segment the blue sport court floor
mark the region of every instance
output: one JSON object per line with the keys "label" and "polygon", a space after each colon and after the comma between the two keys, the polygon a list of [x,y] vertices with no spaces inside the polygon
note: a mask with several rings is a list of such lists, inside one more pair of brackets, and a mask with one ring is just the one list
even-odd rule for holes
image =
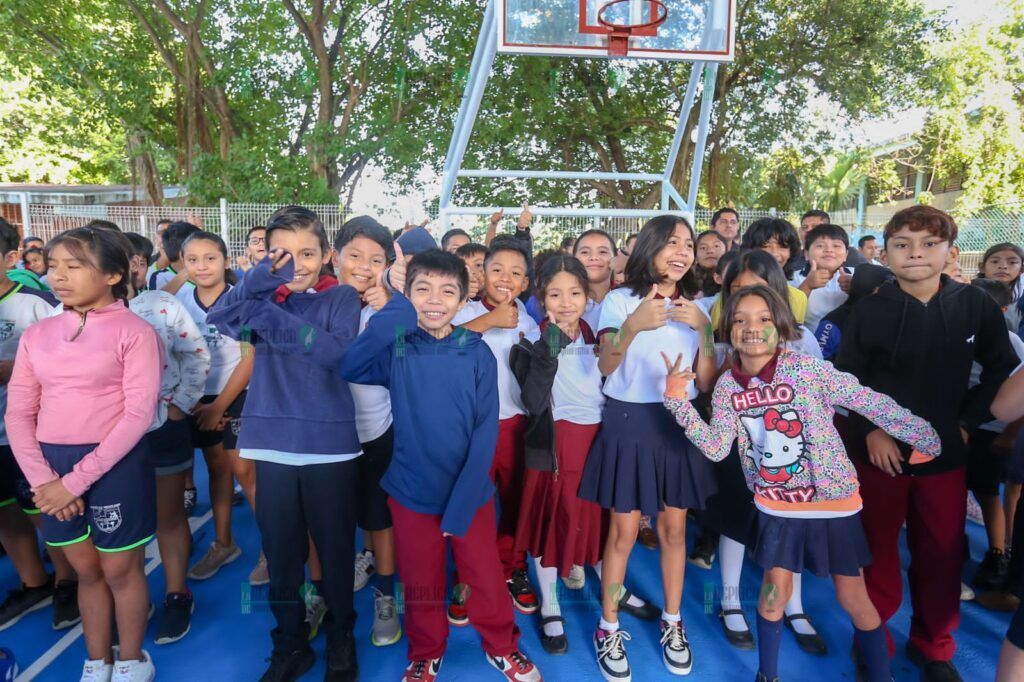
{"label": "blue sport court floor", "polygon": [[[210,580],[191,584],[196,604],[191,633],[181,641],[164,647],[152,644],[156,623],[151,620],[146,647],[155,661],[158,680],[258,680],[270,651],[269,632],[274,623],[261,588],[250,589],[246,579],[258,556],[258,534],[253,516],[244,504],[234,508],[234,530],[244,555]],[[683,614],[694,655],[693,680],[753,680],[757,667],[757,652],[738,651],[726,644],[716,617],[719,577],[717,565],[709,571],[687,566]],[[784,634],[780,658],[781,679],[790,682],[855,679],[849,653],[852,627],[834,599],[831,582],[807,575],[804,581],[804,603],[829,646],[829,655],[820,658],[801,652],[788,632]],[[547,680],[600,681],[590,640],[599,612],[597,579],[589,571],[587,586],[579,592],[564,591],[561,596],[570,644],[569,655],[555,657],[545,654],[538,640],[539,616],[517,615],[524,650],[535,660]],[[13,650],[23,673],[19,680],[64,681],[77,680],[86,654],[80,627],[60,633],[51,630],[49,608],[31,614],[0,635],[0,644]],[[966,681],[994,680],[998,650],[1010,616],[987,611],[976,605],[965,602],[956,638],[959,648],[954,660]],[[368,639],[373,607],[370,588],[356,594],[358,656],[361,681],[398,681],[406,664],[404,638],[393,647],[377,648]],[[482,682],[503,679],[486,662],[473,628],[453,628],[440,680]],[[628,649],[636,680],[674,679],[661,664],[656,623],[642,623],[624,614],[622,624],[633,637]],[[638,545],[631,558],[629,584],[639,595],[660,600],[658,553]],[[201,556],[214,537],[202,457],[196,456],[199,502],[193,518],[196,557]],[[905,606],[891,622],[900,650],[894,662],[894,676],[901,681],[918,680],[919,673],[902,652],[909,626],[909,609]],[[146,564],[152,598],[159,603],[163,595],[163,574],[154,542],[149,545]],[[744,607],[753,625],[760,571],[748,562],[743,578]],[[16,587],[17,577],[8,559],[0,559],[0,592]],[[968,523],[973,557],[980,558],[984,550],[983,528]],[[303,680],[323,680],[323,635],[313,642],[319,661]],[[965,577],[973,574],[977,561],[965,566]],[[697,533],[691,525],[690,542]]]}

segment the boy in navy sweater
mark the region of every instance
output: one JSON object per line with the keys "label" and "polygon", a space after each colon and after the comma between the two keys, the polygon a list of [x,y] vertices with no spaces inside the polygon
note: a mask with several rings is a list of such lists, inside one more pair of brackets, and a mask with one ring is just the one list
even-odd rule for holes
{"label": "boy in navy sweater", "polygon": [[498,433],[497,371],[495,358],[478,333],[452,326],[452,319],[468,298],[468,269],[458,256],[433,250],[417,254],[407,268],[400,250],[390,280],[400,293],[370,319],[367,327],[341,360],[341,374],[348,382],[388,387],[391,394],[395,440],[393,460],[380,484],[390,496],[398,569],[404,581],[409,664],[404,679],[430,682],[438,675],[446,645],[448,626],[445,612],[446,546],[450,537],[456,567],[466,586],[471,621],[481,635],[488,662],[512,681],[533,682],[541,680],[539,671],[518,648],[519,632],[515,625],[496,545],[495,489],[489,475]]}

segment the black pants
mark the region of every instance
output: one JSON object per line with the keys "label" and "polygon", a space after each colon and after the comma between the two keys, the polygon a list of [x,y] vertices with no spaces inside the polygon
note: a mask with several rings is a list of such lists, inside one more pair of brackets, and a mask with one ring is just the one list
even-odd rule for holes
{"label": "black pants", "polygon": [[270,578],[269,601],[277,626],[271,633],[275,652],[285,654],[308,647],[308,626],[305,621],[305,608],[299,592],[305,580],[305,568],[309,546],[307,533],[313,537],[323,571],[323,594],[328,610],[325,625],[328,647],[353,631],[356,616],[353,606],[354,567],[353,562],[356,519],[355,499],[358,465],[356,460],[335,463],[296,466],[256,461],[256,484],[259,496],[256,511]]}

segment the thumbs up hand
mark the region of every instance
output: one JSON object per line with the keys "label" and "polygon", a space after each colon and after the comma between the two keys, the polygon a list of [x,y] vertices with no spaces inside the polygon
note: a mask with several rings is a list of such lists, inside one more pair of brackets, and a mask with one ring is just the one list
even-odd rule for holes
{"label": "thumbs up hand", "polygon": [[366,290],[363,295],[363,301],[377,312],[386,305],[390,298],[390,295],[383,282],[383,272],[377,276],[373,286]]}
{"label": "thumbs up hand", "polygon": [[638,332],[655,330],[665,326],[668,316],[665,300],[656,299],[657,289],[653,285],[644,300],[626,320],[626,324],[629,324],[632,330]]}

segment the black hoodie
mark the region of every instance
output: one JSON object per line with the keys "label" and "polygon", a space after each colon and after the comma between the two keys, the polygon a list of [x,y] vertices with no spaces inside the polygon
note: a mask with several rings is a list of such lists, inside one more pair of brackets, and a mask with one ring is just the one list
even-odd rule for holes
{"label": "black hoodie", "polygon": [[[910,446],[900,443],[904,473],[919,475],[946,472],[965,465],[968,451],[959,431],[962,426],[969,432],[992,418],[989,409],[998,388],[1019,362],[1007,338],[1005,320],[996,303],[981,289],[952,281],[947,275],[942,275],[939,293],[926,305],[900,289],[897,282],[887,283],[855,305],[846,322],[835,364],[838,369],[855,375],[863,385],[887,395],[934,426],[942,441],[942,456],[929,463],[913,466],[908,465]],[[860,416],[851,412],[848,449],[852,457],[866,456],[865,436],[876,427]],[[968,390],[971,367],[976,360],[983,368],[979,385]]]}

